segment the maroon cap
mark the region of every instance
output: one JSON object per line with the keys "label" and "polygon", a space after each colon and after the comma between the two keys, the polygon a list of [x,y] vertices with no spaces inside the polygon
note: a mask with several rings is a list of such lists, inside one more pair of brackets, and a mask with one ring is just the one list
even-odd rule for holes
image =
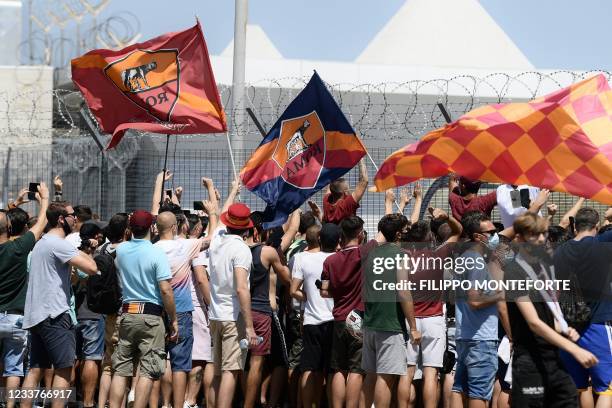
{"label": "maroon cap", "polygon": [[250,210],[248,206],[242,203],[235,203],[230,206],[227,211],[223,213],[220,217],[222,222],[228,227],[234,229],[248,229],[253,227],[254,225],[250,217]]}
{"label": "maroon cap", "polygon": [[130,215],[129,222],[130,227],[149,228],[153,222],[153,218],[152,214],[147,211],[143,210],[136,210]]}

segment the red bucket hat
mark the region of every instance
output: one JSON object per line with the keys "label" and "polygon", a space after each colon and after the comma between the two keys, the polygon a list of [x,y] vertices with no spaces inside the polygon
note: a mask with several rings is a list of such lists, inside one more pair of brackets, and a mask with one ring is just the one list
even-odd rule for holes
{"label": "red bucket hat", "polygon": [[227,227],[240,230],[252,228],[254,225],[250,217],[250,210],[248,206],[242,203],[235,203],[230,206],[227,211],[221,214],[220,219]]}

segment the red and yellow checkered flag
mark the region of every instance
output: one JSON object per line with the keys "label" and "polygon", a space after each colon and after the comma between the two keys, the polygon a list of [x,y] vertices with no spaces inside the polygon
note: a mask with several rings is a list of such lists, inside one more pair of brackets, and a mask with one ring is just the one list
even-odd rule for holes
{"label": "red and yellow checkered flag", "polygon": [[375,178],[376,191],[382,191],[412,182],[421,178],[434,178],[453,172],[471,179],[500,183],[525,184],[567,193],[595,200],[612,205],[612,92],[605,77],[601,74],[527,103],[512,103],[483,106],[469,112],[451,124],[426,134],[420,141],[396,151],[385,160]]}

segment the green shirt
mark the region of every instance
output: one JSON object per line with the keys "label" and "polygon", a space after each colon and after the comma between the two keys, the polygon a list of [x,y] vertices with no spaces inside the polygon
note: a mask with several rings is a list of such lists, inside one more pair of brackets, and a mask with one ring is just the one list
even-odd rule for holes
{"label": "green shirt", "polygon": [[[398,299],[397,291],[383,285],[397,283],[397,271],[395,267],[395,258],[398,254],[403,256],[404,253],[400,247],[393,244],[386,243],[378,246],[369,253],[364,270],[364,286],[363,290],[364,296],[365,311],[363,323],[363,327],[373,330],[381,331],[405,333],[406,329],[405,318]],[[392,268],[384,268],[380,263],[386,258],[391,258],[394,260]]]}
{"label": "green shirt", "polygon": [[28,276],[27,275],[27,259],[28,255],[33,248],[36,242],[35,236],[31,231],[16,239],[8,241],[0,245],[0,312],[13,311],[18,311],[23,313],[27,289]]}

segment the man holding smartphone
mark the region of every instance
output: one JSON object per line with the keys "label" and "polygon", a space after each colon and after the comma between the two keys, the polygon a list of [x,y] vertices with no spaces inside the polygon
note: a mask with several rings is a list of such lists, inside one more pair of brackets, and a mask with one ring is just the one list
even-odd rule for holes
{"label": "man holding smartphone", "polygon": [[[49,191],[44,183],[40,183],[35,198],[40,204],[38,216],[36,224],[29,229],[25,228],[21,231],[17,231],[11,224],[7,213],[0,213],[0,347],[3,351],[4,358],[2,362],[4,367],[3,375],[6,380],[6,389],[13,389],[18,387],[24,374],[23,366],[25,354],[27,349],[27,330],[22,328],[26,294],[27,290],[27,259],[28,255],[42,235],[47,222],[46,213],[49,203]],[[14,407],[14,401],[9,399],[6,406],[10,408]]]}

